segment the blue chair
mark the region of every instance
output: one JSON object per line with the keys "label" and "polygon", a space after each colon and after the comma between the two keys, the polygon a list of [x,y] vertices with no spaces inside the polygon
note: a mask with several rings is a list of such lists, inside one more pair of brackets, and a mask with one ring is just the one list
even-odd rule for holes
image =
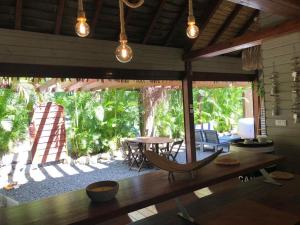
{"label": "blue chair", "polygon": [[222,148],[227,148],[229,153],[230,146],[230,143],[226,142],[221,143],[219,139],[218,134],[216,131],[212,130],[203,130],[204,138],[205,140],[204,145],[210,147],[215,151]]}
{"label": "blue chair", "polygon": [[203,151],[204,149],[204,145],[205,139],[204,141],[203,131],[201,129],[197,129],[196,131],[195,129],[195,135],[196,149],[200,149],[200,151]]}

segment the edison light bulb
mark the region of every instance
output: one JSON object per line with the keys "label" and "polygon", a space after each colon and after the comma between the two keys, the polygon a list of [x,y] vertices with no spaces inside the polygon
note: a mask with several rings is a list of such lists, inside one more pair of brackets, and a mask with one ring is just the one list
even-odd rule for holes
{"label": "edison light bulb", "polygon": [[88,36],[90,32],[90,28],[88,24],[86,22],[86,18],[84,17],[79,17],[78,16],[76,25],[75,30],[76,32],[79,37],[84,37]]}
{"label": "edison light bulb", "polygon": [[194,24],[196,23],[189,23],[186,31],[188,37],[192,39],[196,38],[197,36],[198,38],[199,33],[199,29],[197,25]]}
{"label": "edison light bulb", "polygon": [[133,53],[131,47],[128,45],[127,45],[125,41],[121,41],[121,43],[117,48],[115,54],[118,61],[122,63],[126,63],[130,61],[131,61],[132,57],[133,57]]}

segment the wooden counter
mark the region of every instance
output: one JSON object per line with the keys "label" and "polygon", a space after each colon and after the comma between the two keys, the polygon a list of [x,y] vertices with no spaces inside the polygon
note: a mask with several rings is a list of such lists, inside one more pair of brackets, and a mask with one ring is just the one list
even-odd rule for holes
{"label": "wooden counter", "polygon": [[[208,225],[281,225],[300,225],[300,175],[296,175],[294,180],[282,181],[283,186],[272,185],[264,182],[262,177],[250,181],[245,183],[236,183],[222,193],[218,190],[223,183],[208,188],[214,193],[209,196],[194,200],[186,206],[189,213],[195,220],[195,224]],[[136,225],[155,225],[159,224],[170,225],[180,225],[184,224],[181,218],[177,217],[177,209],[172,209],[147,218],[134,223]]]}
{"label": "wooden counter", "polygon": [[101,222],[120,215],[157,203],[191,192],[195,190],[215,184],[256,170],[282,161],[283,157],[273,155],[259,154],[244,151],[231,153],[242,163],[238,166],[228,167],[219,166],[212,163],[200,169],[196,178],[192,179],[189,174],[175,174],[175,181],[171,182],[168,179],[168,173],[164,171],[155,172],[119,181],[120,188],[115,200],[105,203],[101,203],[97,204],[91,203],[84,190],[74,191],[45,199],[14,207],[2,209],[0,211],[0,225],[9,224],[32,224],[46,225],[77,224],[93,224],[97,222]]}

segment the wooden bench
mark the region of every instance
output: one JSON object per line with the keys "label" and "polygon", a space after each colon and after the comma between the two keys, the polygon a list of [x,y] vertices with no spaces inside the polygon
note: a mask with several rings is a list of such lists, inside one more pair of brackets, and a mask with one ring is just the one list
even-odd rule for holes
{"label": "wooden bench", "polygon": [[164,171],[160,171],[126,179],[119,181],[120,188],[115,200],[105,203],[100,203],[96,204],[91,202],[84,190],[75,191],[21,205],[15,207],[0,209],[0,225],[9,224],[41,224],[45,225],[78,224],[93,224],[107,220],[142,208],[186,194],[204,187],[219,183],[228,179],[240,176],[277,163],[283,160],[282,156],[260,154],[244,151],[242,152],[235,152],[231,154],[241,162],[240,166],[227,167],[219,166],[212,163],[202,168],[197,172],[197,176],[193,178],[188,174],[177,174],[174,181],[168,181],[168,173]]}

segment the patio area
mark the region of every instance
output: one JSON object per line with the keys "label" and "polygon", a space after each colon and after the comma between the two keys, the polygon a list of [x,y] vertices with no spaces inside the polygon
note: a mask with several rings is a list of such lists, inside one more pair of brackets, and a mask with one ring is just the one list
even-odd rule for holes
{"label": "patio area", "polygon": [[[38,167],[30,165],[25,165],[21,167],[18,167],[12,172],[10,168],[0,168],[1,173],[0,180],[0,194],[8,197],[14,200],[14,204],[20,203],[24,203],[60,194],[85,188],[88,184],[103,180],[120,180],[131,177],[138,176],[156,171],[158,169],[145,167],[139,172],[135,169],[130,170],[127,164],[123,162],[122,154],[120,151],[115,153],[113,159],[103,159],[99,158],[98,162],[91,162],[86,165],[78,163],[65,164],[61,163],[53,163],[49,165]],[[179,163],[186,163],[186,158],[185,147],[183,146],[180,150],[176,158]],[[17,182],[15,189],[8,191],[4,190],[3,186],[12,181]],[[212,152],[203,152],[197,151],[197,160],[201,160],[212,154]],[[105,154],[106,158],[110,154]]]}
{"label": "patio area", "polygon": [[208,225],[300,225],[300,163],[299,143],[300,126],[300,0],[41,0],[4,0],[0,5],[0,225],[73,225],[77,224],[118,225],[132,224],[155,225],[199,224]]}

